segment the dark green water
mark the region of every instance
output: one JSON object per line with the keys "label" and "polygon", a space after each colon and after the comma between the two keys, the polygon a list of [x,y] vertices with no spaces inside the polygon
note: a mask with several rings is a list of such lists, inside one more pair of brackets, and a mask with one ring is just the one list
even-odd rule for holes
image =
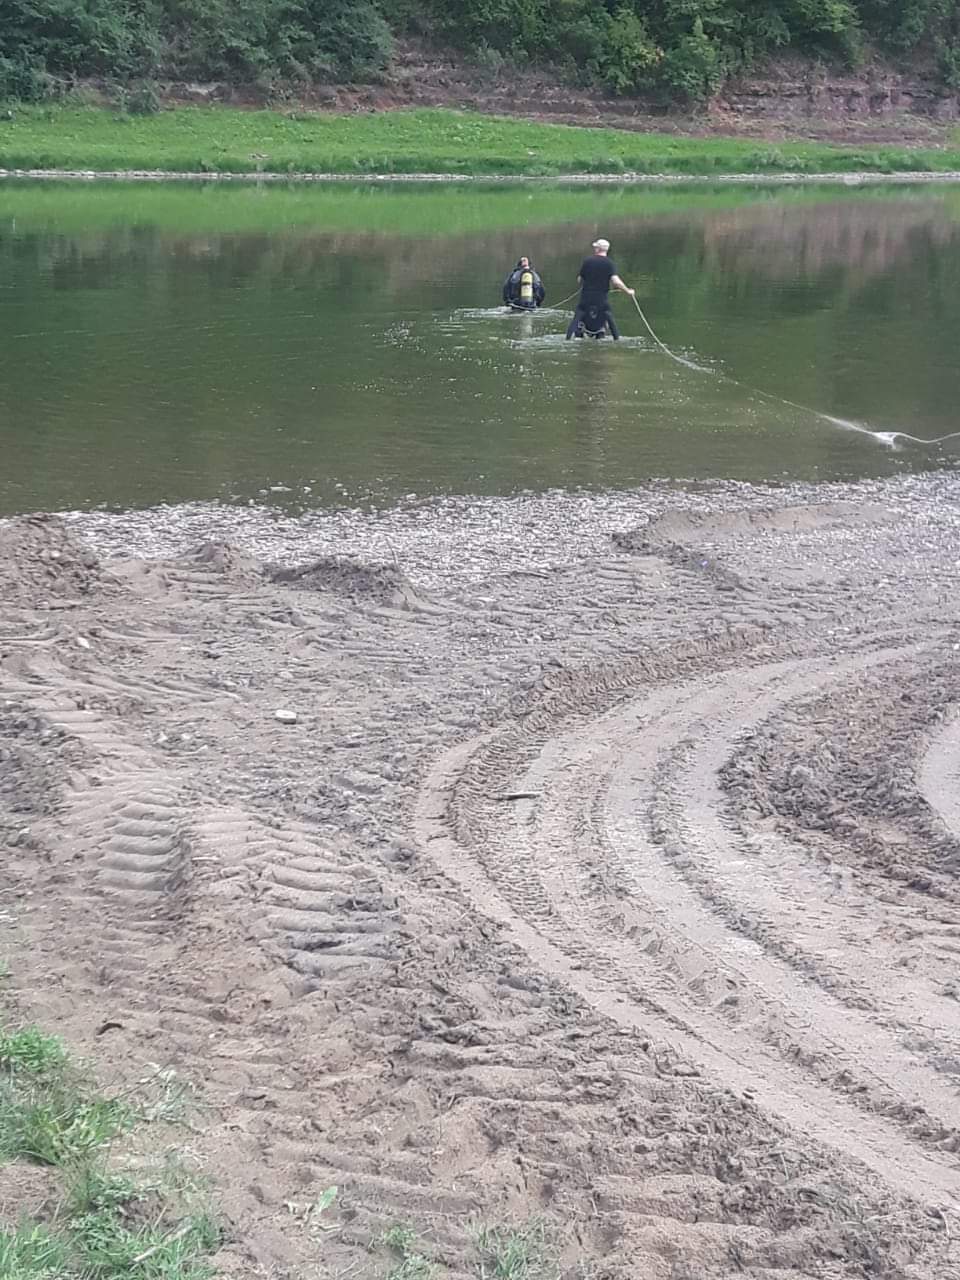
{"label": "dark green water", "polygon": [[654,477],[765,480],[852,478],[956,464],[960,441],[891,450],[875,439],[670,361],[651,345],[626,298],[615,303],[625,342],[565,343],[563,314],[511,315],[497,310],[501,277],[521,252],[532,254],[548,285],[548,304],[573,290],[579,259],[598,231],[613,241],[612,256],[665,341],[685,356],[763,390],[869,428],[932,437],[960,429],[960,194],[952,189],[553,190],[545,188],[211,188],[0,186],[0,513],[227,498],[313,503],[383,501],[407,493],[499,493],[556,487],[626,487]]}

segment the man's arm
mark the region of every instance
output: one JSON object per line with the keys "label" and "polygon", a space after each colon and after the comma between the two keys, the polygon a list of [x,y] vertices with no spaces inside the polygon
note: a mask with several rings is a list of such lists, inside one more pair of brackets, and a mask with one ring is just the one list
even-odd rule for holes
{"label": "man's arm", "polygon": [[612,287],[632,297],[635,297],[635,290],[626,285],[618,275],[614,274],[611,278],[610,282]]}

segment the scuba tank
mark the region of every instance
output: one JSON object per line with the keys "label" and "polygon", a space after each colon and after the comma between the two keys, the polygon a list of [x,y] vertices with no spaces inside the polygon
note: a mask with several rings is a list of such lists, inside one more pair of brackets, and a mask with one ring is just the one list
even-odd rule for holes
{"label": "scuba tank", "polygon": [[529,269],[525,269],[520,273],[519,290],[519,298],[520,302],[523,306],[532,307],[535,301],[534,296],[534,273]]}

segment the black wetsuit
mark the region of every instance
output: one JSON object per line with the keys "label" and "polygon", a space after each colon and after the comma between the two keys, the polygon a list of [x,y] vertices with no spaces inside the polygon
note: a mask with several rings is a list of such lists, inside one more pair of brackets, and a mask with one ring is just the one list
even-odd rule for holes
{"label": "black wetsuit", "polygon": [[[505,305],[526,309],[533,309],[542,305],[545,297],[545,288],[539,275],[532,267],[522,268],[518,262],[516,267],[505,280],[502,291],[502,297]],[[521,294],[522,278],[526,271],[532,276],[532,287],[533,295],[530,300],[524,300]]]}
{"label": "black wetsuit", "polygon": [[603,337],[604,328],[608,328],[613,338],[618,341],[620,335],[609,307],[609,290],[612,277],[617,274],[615,266],[607,256],[595,254],[585,258],[580,268],[581,292],[579,302],[566,334],[567,339],[586,335],[596,338]]}

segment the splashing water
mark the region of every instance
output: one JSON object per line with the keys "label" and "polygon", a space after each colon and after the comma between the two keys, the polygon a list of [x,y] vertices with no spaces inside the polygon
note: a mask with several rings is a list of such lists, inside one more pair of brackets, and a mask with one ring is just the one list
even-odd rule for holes
{"label": "splashing water", "polygon": [[811,410],[820,417],[840,427],[870,436],[891,449],[897,449],[899,440],[907,441],[924,445],[932,445],[939,444],[952,439],[960,437],[960,431],[955,432],[931,439],[921,438],[902,431],[883,431],[873,429],[865,425],[841,418]]}

